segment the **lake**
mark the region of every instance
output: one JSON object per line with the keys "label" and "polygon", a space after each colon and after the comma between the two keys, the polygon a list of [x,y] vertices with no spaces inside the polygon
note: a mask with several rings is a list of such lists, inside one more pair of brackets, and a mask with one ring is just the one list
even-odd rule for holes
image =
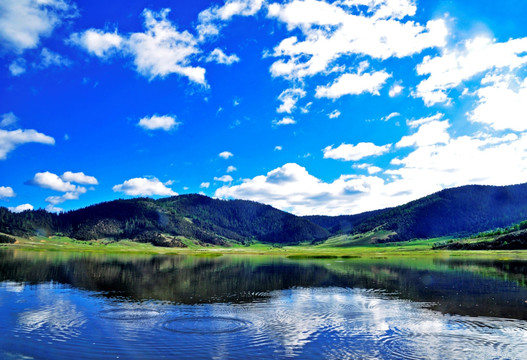
{"label": "lake", "polygon": [[527,359],[527,261],[472,260],[461,258],[294,259],[260,256],[142,256],[1,250],[0,258],[0,359],[252,359],[518,359]]}

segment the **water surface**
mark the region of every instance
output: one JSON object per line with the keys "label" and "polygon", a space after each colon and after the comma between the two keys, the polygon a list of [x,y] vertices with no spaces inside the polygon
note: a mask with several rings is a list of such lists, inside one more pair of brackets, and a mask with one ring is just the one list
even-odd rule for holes
{"label": "water surface", "polygon": [[191,256],[129,256],[0,251],[0,359],[117,359],[174,358],[246,359],[250,358],[347,359],[527,359],[527,261],[479,261],[443,259],[337,259],[295,260],[278,257],[248,256],[207,258]]}

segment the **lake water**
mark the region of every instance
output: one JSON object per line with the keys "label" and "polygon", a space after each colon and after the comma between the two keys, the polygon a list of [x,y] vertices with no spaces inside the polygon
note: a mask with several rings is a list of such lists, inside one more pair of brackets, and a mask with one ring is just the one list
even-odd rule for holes
{"label": "lake water", "polygon": [[0,254],[0,359],[264,359],[527,359],[527,261],[473,261],[458,259],[336,259],[296,260],[278,257],[248,256],[225,256],[210,258],[191,256],[134,256],[10,251],[2,250]]}

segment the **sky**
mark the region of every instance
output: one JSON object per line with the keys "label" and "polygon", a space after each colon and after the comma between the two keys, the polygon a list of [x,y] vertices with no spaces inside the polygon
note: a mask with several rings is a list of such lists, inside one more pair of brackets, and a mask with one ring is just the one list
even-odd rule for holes
{"label": "sky", "polygon": [[220,199],[245,199],[261,202],[298,215],[323,214],[328,215],[351,214],[403,204],[443,189],[470,184],[505,185],[527,182],[527,1],[520,0],[491,1],[487,0],[308,0],[146,1],[0,0],[0,204],[14,212],[43,208],[51,212],[70,211],[103,201],[144,196],[156,198],[197,192]]}

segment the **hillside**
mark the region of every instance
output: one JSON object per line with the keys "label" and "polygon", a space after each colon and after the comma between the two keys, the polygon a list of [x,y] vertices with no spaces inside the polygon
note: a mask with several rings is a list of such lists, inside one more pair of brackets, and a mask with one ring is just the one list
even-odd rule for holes
{"label": "hillside", "polygon": [[[431,238],[445,236],[466,236],[491,229],[506,227],[521,221],[527,219],[527,184],[506,186],[488,186],[472,185],[443,190],[433,194],[398,207],[387,209],[362,219],[352,227],[350,233],[365,233],[380,226],[383,230],[397,232],[387,241],[400,241],[418,238]],[[348,221],[352,222],[357,219],[350,216]]]}
{"label": "hillside", "polygon": [[203,244],[228,245],[230,241],[245,243],[255,240],[268,243],[292,244],[323,240],[329,236],[329,232],[319,226],[299,217],[256,202],[237,200],[218,200],[199,195],[183,195],[156,200],[147,198],[109,201],[81,209],[60,214],[50,214],[43,210],[27,211],[17,214],[11,213],[5,208],[0,208],[0,232],[21,236],[25,236],[37,234],[48,235],[59,233],[78,240],[89,240],[106,238],[117,239],[130,239],[141,242],[150,242],[155,245],[168,246],[185,246],[183,239],[191,239]]}
{"label": "hillside", "polygon": [[299,217],[256,202],[241,200],[220,200],[198,195],[184,195],[160,199],[141,198],[106,202],[61,214],[52,214],[43,210],[27,211],[18,214],[12,213],[5,208],[0,208],[0,233],[20,236],[61,234],[79,240],[108,239],[129,239],[161,246],[186,246],[189,240],[199,244],[229,245],[234,242],[244,244],[254,241],[276,244],[320,243],[332,235],[367,234],[374,230],[386,235],[373,237],[371,241],[382,242],[404,241],[419,238],[430,238],[446,236],[466,236],[493,229],[506,227],[527,219],[527,184],[507,186],[465,186],[441,191],[401,206],[354,215],[330,216],[313,216]]}

